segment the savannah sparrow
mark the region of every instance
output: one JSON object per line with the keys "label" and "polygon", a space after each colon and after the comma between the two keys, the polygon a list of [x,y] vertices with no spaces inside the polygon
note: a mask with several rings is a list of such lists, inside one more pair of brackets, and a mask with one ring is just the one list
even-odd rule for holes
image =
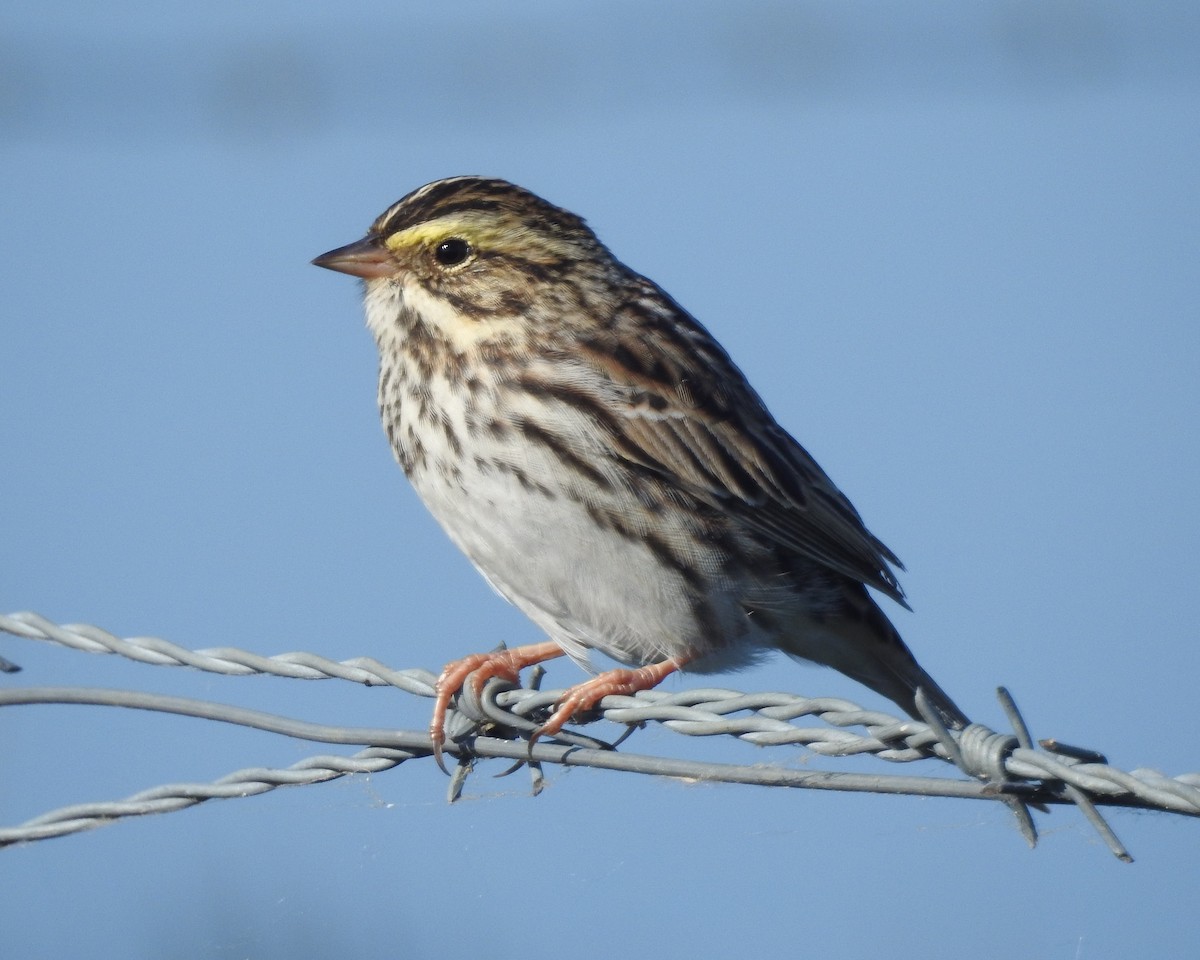
{"label": "savannah sparrow", "polygon": [[713,672],[745,665],[772,649],[833,667],[917,715],[913,696],[920,687],[951,728],[964,727],[967,718],[919,665],[866,589],[867,585],[907,607],[891,566],[902,566],[805,450],[779,425],[715,339],[659,287],[617,261],[579,217],[503,180],[459,177],[429,183],[387,208],[361,240],[321,255],[314,264],[364,279],[366,320],[381,353],[378,398],[382,421],[396,458],[430,511],[488,582],[546,632],[550,641],[452,661],[439,677],[431,733],[440,754],[447,703],[473,673],[473,685],[564,653],[587,668],[590,648],[636,668],[607,671],[569,690],[539,733],[556,733],[573,716],[609,694],[649,689],[675,670]]}

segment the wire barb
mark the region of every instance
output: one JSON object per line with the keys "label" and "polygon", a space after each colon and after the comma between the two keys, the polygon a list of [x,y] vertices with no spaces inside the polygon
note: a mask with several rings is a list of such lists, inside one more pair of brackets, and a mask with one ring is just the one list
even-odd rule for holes
{"label": "wire barb", "polygon": [[[951,735],[922,688],[918,688],[915,697],[917,709],[935,731],[949,758],[962,772],[992,785],[1013,814],[1019,831],[1031,849],[1037,848],[1038,836],[1036,826],[1027,804],[1018,797],[1002,794],[1002,787],[1011,781],[1005,762],[1019,742],[1019,737],[999,734],[980,724],[970,723],[959,735],[957,740]],[[1013,712],[1017,708],[1009,697]]]}

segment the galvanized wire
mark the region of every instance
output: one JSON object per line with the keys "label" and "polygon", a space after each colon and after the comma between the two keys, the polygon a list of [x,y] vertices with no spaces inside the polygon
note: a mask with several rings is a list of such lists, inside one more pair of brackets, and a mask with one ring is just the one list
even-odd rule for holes
{"label": "galvanized wire", "polygon": [[[1169,778],[1152,770],[1115,770],[1093,752],[1045,742],[1053,751],[1035,749],[1021,717],[1010,707],[1016,735],[998,734],[976,724],[952,737],[931,714],[929,724],[900,719],[838,699],[705,688],[673,693],[646,691],[631,697],[607,696],[599,713],[607,720],[635,726],[654,721],[673,731],[693,736],[728,735],[758,745],[801,745],[825,757],[870,754],[893,763],[935,758],[953,763],[974,779],[799,771],[777,766],[718,764],[632,754],[589,737],[571,734],[529,748],[519,735],[538,726],[536,720],[563,692],[514,687],[492,680],[478,698],[465,691],[448,723],[448,753],[459,756],[461,766],[449,792],[455,797],[475,757],[498,757],[530,761],[537,790],[541,763],[590,766],[638,773],[766,785],[1002,800],[1013,807],[1031,844],[1037,838],[1025,804],[1077,804],[1121,860],[1130,858],[1094,807],[1123,806],[1200,816],[1200,773]],[[90,829],[122,817],[178,810],[209,799],[256,795],[282,786],[322,782],[352,773],[378,772],[433,751],[428,732],[323,726],[222,704],[142,693],[71,688],[19,688],[0,691],[0,706],[39,703],[84,703],[162,711],[248,726],[313,741],[368,746],[352,757],[317,755],[285,769],[252,768],[237,771],[210,783],[170,783],[116,802],[75,805],[46,813],[14,828],[0,829],[0,846]],[[186,666],[227,675],[269,674],[300,679],[340,679],[366,685],[388,685],[419,696],[433,697],[435,676],[425,669],[394,670],[369,657],[338,662],[306,652],[265,657],[229,647],[193,651],[154,637],[121,638],[91,625],[59,625],[30,612],[0,616],[0,631],[92,653],[113,653],[145,663]],[[806,718],[822,725],[796,723]]]}

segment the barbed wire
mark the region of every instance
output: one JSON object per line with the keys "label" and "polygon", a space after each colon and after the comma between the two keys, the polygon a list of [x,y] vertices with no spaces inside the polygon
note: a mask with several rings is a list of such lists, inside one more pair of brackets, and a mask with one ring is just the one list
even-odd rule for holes
{"label": "barbed wire", "polygon": [[[1098,812],[1097,806],[1131,807],[1200,817],[1200,772],[1170,778],[1151,770],[1123,771],[1110,766],[1100,754],[1047,740],[1037,749],[1012,699],[1001,689],[1001,700],[1015,731],[1009,736],[976,724],[953,736],[932,710],[924,710],[928,723],[900,719],[838,698],[811,698],[785,693],[747,693],[715,687],[606,697],[596,715],[627,726],[626,735],[649,721],[688,736],[730,736],[761,746],[800,745],[822,756],[839,757],[868,754],[893,763],[935,759],[951,763],[970,779],[796,770],[776,765],[712,763],[630,753],[595,738],[570,731],[531,747],[522,739],[563,693],[539,690],[537,672],[530,688],[492,679],[476,697],[469,682],[447,721],[447,752],[459,759],[448,793],[455,800],[477,758],[505,758],[529,765],[535,794],[542,787],[542,763],[586,766],[652,775],[761,785],[997,800],[1009,805],[1030,845],[1038,838],[1028,805],[1076,804],[1121,860],[1132,859]],[[32,687],[0,690],[0,706],[63,703],[115,706],[171,713],[242,725],[310,741],[367,747],[350,757],[319,754],[285,768],[248,767],[208,783],[174,783],[143,791],[121,801],[78,804],[54,810],[14,827],[0,829],[0,846],[78,832],[126,817],[180,810],[206,800],[256,795],[282,787],[322,782],[350,774],[379,772],[434,752],[428,732],[321,725],[207,701],[127,691],[81,688]],[[297,679],[337,679],[373,686],[387,685],[418,696],[433,697],[436,676],[424,669],[395,670],[370,657],[337,662],[315,654],[294,652],[267,657],[230,647],[190,650],[156,637],[121,638],[93,625],[55,623],[33,613],[0,614],[0,631],[87,652],[116,654],[146,664],[189,667],[230,676],[266,674]],[[822,725],[800,725],[806,717]]]}

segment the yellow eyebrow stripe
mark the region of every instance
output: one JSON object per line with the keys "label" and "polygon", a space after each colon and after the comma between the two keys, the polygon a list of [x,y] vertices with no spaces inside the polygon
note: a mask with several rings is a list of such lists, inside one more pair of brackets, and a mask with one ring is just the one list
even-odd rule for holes
{"label": "yellow eyebrow stripe", "polygon": [[507,235],[511,236],[513,231],[501,229],[494,222],[489,223],[476,216],[462,215],[443,217],[413,225],[388,236],[385,241],[388,248],[394,250],[427,246],[453,236],[459,236],[477,245],[494,243]]}
{"label": "yellow eyebrow stripe", "polygon": [[517,250],[527,254],[539,251],[555,256],[568,255],[571,247],[555,238],[532,230],[519,219],[498,219],[494,213],[477,214],[467,212],[446,216],[419,223],[388,235],[384,244],[392,251],[412,250],[431,247],[442,240],[452,237],[460,237],[479,249],[500,249]]}

